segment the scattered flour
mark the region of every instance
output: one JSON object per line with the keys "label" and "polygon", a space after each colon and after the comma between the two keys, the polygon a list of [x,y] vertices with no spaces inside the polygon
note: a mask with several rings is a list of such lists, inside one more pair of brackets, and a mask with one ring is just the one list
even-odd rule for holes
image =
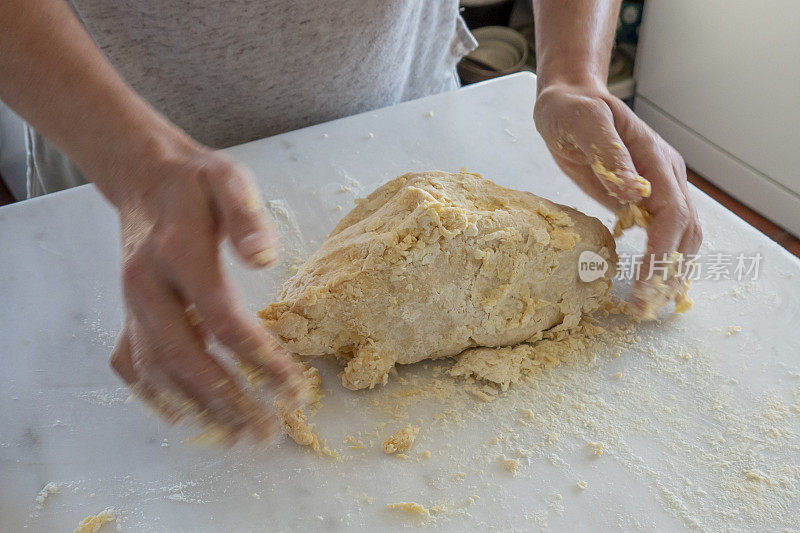
{"label": "scattered flour", "polygon": [[62,484],[53,482],[48,482],[42,489],[38,494],[36,498],[36,509],[42,509],[47,499],[50,495],[57,494],[61,490]]}

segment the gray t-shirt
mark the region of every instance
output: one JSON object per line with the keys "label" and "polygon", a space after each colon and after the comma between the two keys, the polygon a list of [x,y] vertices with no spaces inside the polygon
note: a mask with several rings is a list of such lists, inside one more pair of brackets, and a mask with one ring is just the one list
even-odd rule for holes
{"label": "gray t-shirt", "polygon": [[[86,29],[123,78],[157,109],[199,141],[217,149],[458,87],[454,64],[477,44],[458,14],[458,0],[329,0],[324,2],[280,0],[140,0],[136,1],[68,0]],[[29,157],[29,195],[34,196],[85,183],[83,177],[59,151],[30,128],[27,137]]]}

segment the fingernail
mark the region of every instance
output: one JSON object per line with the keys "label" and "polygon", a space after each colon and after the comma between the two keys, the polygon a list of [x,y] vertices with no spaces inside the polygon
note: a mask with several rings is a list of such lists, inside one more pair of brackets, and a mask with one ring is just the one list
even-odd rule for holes
{"label": "fingernail", "polygon": [[268,249],[273,248],[275,244],[273,238],[270,236],[268,231],[262,229],[262,230],[252,232],[241,239],[239,245],[241,251],[246,255],[251,256]]}
{"label": "fingernail", "polygon": [[258,193],[254,192],[247,196],[246,201],[246,207],[249,211],[258,213],[266,211],[266,207],[263,199]]}
{"label": "fingernail", "polygon": [[252,259],[253,263],[259,266],[268,266],[274,263],[278,256],[274,249],[269,248],[265,250],[254,255]]}

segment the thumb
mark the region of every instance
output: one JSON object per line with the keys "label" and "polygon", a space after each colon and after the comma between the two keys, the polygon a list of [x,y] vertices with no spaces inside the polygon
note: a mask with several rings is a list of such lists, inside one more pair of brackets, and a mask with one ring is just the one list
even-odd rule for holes
{"label": "thumb", "polygon": [[209,179],[209,185],[215,198],[216,206],[221,217],[222,229],[229,238],[238,256],[245,262],[254,267],[261,268],[274,264],[278,257],[279,242],[275,228],[266,213],[264,201],[253,183],[253,179],[249,171],[238,165],[233,165],[219,176]]}

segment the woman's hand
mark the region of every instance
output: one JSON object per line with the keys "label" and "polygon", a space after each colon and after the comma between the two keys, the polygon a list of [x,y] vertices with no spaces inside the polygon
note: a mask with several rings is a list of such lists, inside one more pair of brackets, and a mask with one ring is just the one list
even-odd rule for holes
{"label": "woman's hand", "polygon": [[250,432],[259,440],[269,434],[269,416],[265,408],[247,395],[230,372],[205,349],[211,334],[233,351],[252,375],[264,373],[286,388],[290,401],[300,379],[296,366],[244,308],[232,282],[221,264],[219,245],[227,237],[242,260],[255,267],[264,267],[274,259],[276,239],[265,223],[262,204],[247,172],[221,155],[201,146],[136,94],[101,53],[67,3],[60,0],[6,0],[0,3],[0,98],[63,151],[119,210],[123,245],[123,285],[126,308],[126,321],[111,358],[111,365],[140,396],[173,421],[193,412],[232,440]]}
{"label": "woman's hand", "polygon": [[293,361],[245,309],[236,288],[222,264],[219,246],[227,237],[241,260],[255,268],[265,267],[276,259],[277,238],[267,222],[262,201],[248,172],[219,153],[197,146],[188,146],[183,149],[151,155],[130,174],[107,182],[120,184],[120,190],[106,191],[119,209],[122,239],[122,281],[126,311],[125,323],[111,357],[111,366],[141,397],[172,423],[193,414],[225,441],[232,442],[247,434],[260,441],[271,435],[271,417],[266,407],[253,399],[230,372],[205,349],[212,335],[233,352],[249,374],[265,375],[290,398],[298,395],[299,374]]}
{"label": "woman's hand", "polygon": [[653,260],[660,261],[676,251],[685,255],[697,253],[702,240],[702,233],[697,215],[688,193],[686,167],[680,155],[632,112],[623,102],[610,94],[603,84],[572,85],[555,83],[540,88],[534,112],[536,126],[560,168],[586,192],[602,204],[615,211],[628,203],[637,203],[653,216],[647,228],[647,249],[634,290],[633,303],[640,310],[649,307],[655,288],[648,275]]}

